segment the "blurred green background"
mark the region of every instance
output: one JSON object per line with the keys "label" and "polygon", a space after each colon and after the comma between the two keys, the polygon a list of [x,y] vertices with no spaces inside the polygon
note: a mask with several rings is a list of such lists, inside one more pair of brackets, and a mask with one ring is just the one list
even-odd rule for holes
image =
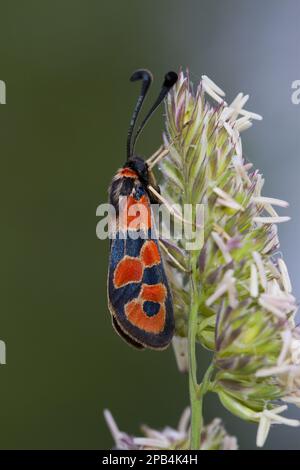
{"label": "blurred green background", "polygon": [[[156,427],[176,424],[183,407],[188,404],[187,379],[178,373],[171,348],[163,353],[133,351],[112,332],[106,301],[106,281],[108,242],[96,239],[96,207],[107,200],[107,188],[114,171],[124,162],[126,133],[138,87],[129,83],[128,77],[135,68],[144,67],[151,69],[157,79],[151,92],[154,98],[166,70],[189,66],[194,83],[205,73],[226,90],[229,101],[240,91],[251,93],[251,100],[247,108],[262,114],[265,119],[244,134],[244,152],[266,176],[265,194],[289,200],[292,222],[280,227],[281,247],[288,264],[296,295],[300,298],[299,263],[300,216],[298,203],[300,194],[300,107],[291,103],[291,82],[300,78],[299,44],[300,38],[299,20],[300,6],[298,0],[202,0],[128,1],[84,0],[28,1],[0,0],[0,77],[7,85],[7,105],[0,105],[1,179],[1,263],[0,338],[7,344],[7,365],[0,367],[0,448],[90,449],[111,447],[112,441],[103,419],[102,410],[108,406],[122,429],[136,434],[142,421]],[[255,448],[256,426],[242,422],[226,413],[214,396],[205,401],[206,421],[222,415],[229,433],[238,435],[241,448]],[[139,143],[139,152],[149,155],[160,145],[163,125],[162,110],[152,120]],[[300,448],[299,430],[279,427],[271,431],[266,448]]]}

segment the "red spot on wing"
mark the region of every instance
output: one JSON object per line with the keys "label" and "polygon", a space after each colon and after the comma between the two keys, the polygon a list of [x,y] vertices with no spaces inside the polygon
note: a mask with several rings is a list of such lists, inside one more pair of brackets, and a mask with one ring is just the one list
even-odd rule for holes
{"label": "red spot on wing", "polygon": [[149,285],[145,284],[142,285],[142,289],[140,295],[141,299],[144,301],[151,301],[155,302],[162,303],[165,301],[167,295],[167,291],[165,286],[164,285],[160,283],[160,284]]}
{"label": "red spot on wing", "polygon": [[148,240],[150,241],[146,241],[142,248],[141,253],[141,260],[145,267],[150,267],[160,263],[161,259],[159,251],[157,245],[153,240]]}
{"label": "red spot on wing", "polygon": [[125,256],[118,264],[115,270],[114,277],[114,285],[117,289],[129,283],[135,282],[140,282],[142,279],[143,271],[143,267],[141,262],[138,258],[134,258]]}
{"label": "red spot on wing", "polygon": [[160,333],[164,329],[166,313],[165,308],[162,304],[159,311],[155,316],[150,317],[144,312],[140,303],[138,300],[133,300],[125,305],[125,313],[128,320],[135,326],[149,333],[156,334]]}

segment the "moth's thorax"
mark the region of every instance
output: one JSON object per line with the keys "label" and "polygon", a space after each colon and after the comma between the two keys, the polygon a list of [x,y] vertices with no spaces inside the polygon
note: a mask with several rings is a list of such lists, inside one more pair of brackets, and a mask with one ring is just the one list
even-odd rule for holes
{"label": "moth's thorax", "polygon": [[111,203],[116,206],[121,195],[122,196],[132,196],[135,200],[139,201],[143,195],[147,195],[151,203],[157,203],[156,199],[149,190],[148,187],[152,186],[159,191],[159,188],[156,184],[155,178],[146,161],[145,161],[140,157],[136,156],[125,162],[123,167],[118,170],[113,180],[109,190]]}

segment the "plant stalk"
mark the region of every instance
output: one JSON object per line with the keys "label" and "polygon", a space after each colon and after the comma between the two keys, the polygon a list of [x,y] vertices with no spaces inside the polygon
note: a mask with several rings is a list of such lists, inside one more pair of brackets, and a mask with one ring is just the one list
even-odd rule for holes
{"label": "plant stalk", "polygon": [[190,447],[191,450],[199,450],[200,447],[201,433],[203,423],[202,410],[202,398],[199,397],[200,388],[197,382],[197,371],[196,348],[196,335],[197,329],[198,307],[198,296],[195,288],[194,275],[194,266],[191,266],[192,270],[191,277],[191,305],[189,317],[189,330],[188,337],[189,359],[189,387],[191,411],[191,424]]}
{"label": "plant stalk", "polygon": [[196,289],[195,276],[197,267],[197,263],[192,264],[191,283],[191,305],[189,317],[189,330],[188,337],[189,359],[189,387],[191,411],[191,423],[190,446],[190,450],[199,450],[201,443],[201,437],[203,426],[203,398],[208,389],[211,375],[213,370],[213,363],[209,366],[204,376],[202,383],[198,385],[197,376],[196,340],[198,321],[199,299],[199,295]]}

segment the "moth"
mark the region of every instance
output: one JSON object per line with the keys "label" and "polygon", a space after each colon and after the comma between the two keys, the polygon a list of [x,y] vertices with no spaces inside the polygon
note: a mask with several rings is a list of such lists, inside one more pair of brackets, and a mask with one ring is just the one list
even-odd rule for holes
{"label": "moth", "polygon": [[153,237],[154,229],[153,215],[151,209],[151,204],[161,202],[160,192],[152,172],[153,166],[169,151],[162,148],[146,161],[135,153],[134,149],[138,136],[153,113],[164,99],[177,80],[177,74],[171,71],[166,74],[158,97],[135,133],[136,122],[152,81],[152,74],[147,70],[136,70],[131,77],[131,81],[142,80],[141,90],[130,123],[127,140],[127,159],[122,168],[118,170],[112,181],[109,191],[109,201],[115,209],[116,216],[115,235],[110,241],[110,251],[108,275],[108,303],[112,318],[113,325],[118,334],[131,345],[139,349],[149,348],[159,350],[165,349],[169,345],[174,333],[174,319],[172,299],[157,238]]}

